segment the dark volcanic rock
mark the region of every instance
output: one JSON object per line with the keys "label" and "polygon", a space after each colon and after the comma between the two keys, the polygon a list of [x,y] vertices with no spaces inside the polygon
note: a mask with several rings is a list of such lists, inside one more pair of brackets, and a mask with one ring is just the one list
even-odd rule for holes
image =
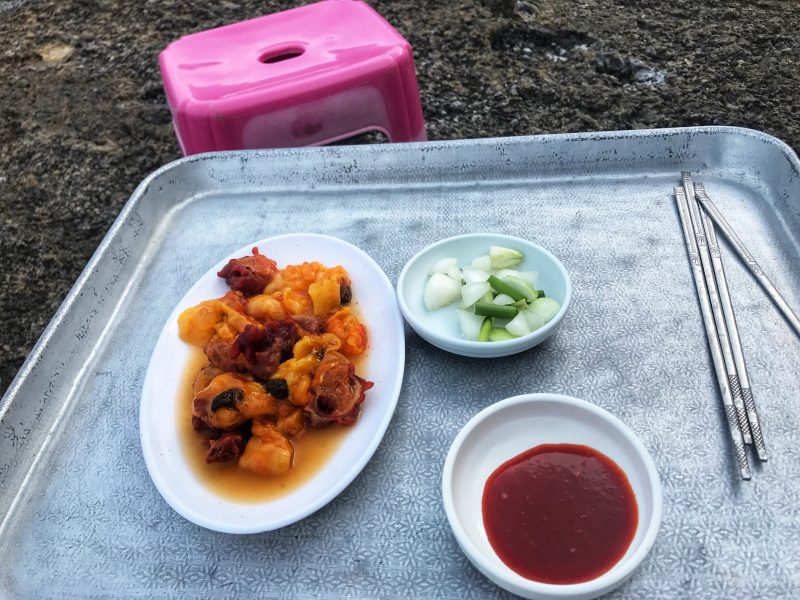
{"label": "dark volcanic rock", "polygon": [[664,73],[639,61],[628,58],[624,59],[619,57],[606,54],[597,54],[596,67],[599,73],[611,74],[624,83],[659,84],[665,83],[665,77]]}
{"label": "dark volcanic rock", "polygon": [[[727,124],[753,127],[780,136],[796,149],[800,143],[799,47],[800,5],[782,0],[647,3],[636,0],[492,0],[478,1],[384,0],[372,3],[413,45],[430,139],[441,139],[686,125]],[[0,254],[4,268],[0,277],[0,391],[4,390],[137,183],[158,166],[179,157],[156,63],[157,54],[169,41],[185,34],[292,7],[296,2],[226,1],[201,3],[43,0],[0,2]]]}

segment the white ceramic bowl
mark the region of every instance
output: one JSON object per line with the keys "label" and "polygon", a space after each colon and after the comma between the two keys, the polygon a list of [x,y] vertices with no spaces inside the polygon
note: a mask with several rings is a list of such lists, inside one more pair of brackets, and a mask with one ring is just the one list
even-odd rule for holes
{"label": "white ceramic bowl", "polygon": [[[654,462],[641,442],[629,428],[608,412],[588,402],[557,394],[529,394],[509,398],[487,407],[470,420],[454,440],[444,464],[442,487],[444,508],[458,544],[475,567],[496,584],[511,592],[527,598],[573,600],[594,598],[612,590],[629,578],[651,549],[660,526],[662,511],[661,485]],[[622,559],[606,573],[588,582],[564,585],[546,584],[524,578],[513,571],[500,560],[489,543],[483,524],[481,503],[485,483],[490,474],[502,463],[528,449],[544,443],[571,443],[589,446],[611,458],[626,474],[636,496],[639,518],[634,538]]]}
{"label": "white ceramic bowl", "polygon": [[[572,295],[572,284],[566,269],[554,255],[540,246],[524,239],[500,234],[478,233],[456,236],[442,240],[427,247],[413,257],[402,270],[397,283],[397,294],[400,308],[407,322],[419,335],[435,346],[450,352],[468,357],[489,358],[506,356],[532,348],[552,335],[563,319],[569,307]],[[435,311],[428,311],[424,304],[423,294],[430,267],[441,258],[456,257],[462,266],[470,264],[474,258],[487,254],[491,245],[505,246],[522,252],[524,256],[523,264],[517,269],[539,271],[538,287],[561,304],[560,310],[552,320],[536,331],[521,337],[501,342],[482,342],[466,340],[462,337],[456,312],[459,303],[455,302]]]}
{"label": "white ceramic bowl", "polygon": [[[273,530],[293,523],[318,510],[334,498],[359,474],[376,450],[394,413],[403,378],[405,345],[402,322],[391,283],[381,269],[366,253],[342,240],[318,234],[299,233],[279,236],[248,244],[213,266],[187,293],[170,316],[156,344],[144,382],[140,407],[140,439],[147,468],[156,487],[166,501],[183,517],[206,528],[227,533],[253,533]],[[316,260],[328,265],[342,265],[347,269],[353,284],[353,301],[368,329],[371,342],[363,376],[376,384],[368,393],[359,419],[350,429],[335,453],[321,469],[302,485],[281,497],[260,502],[239,502],[218,496],[199,481],[192,472],[180,443],[176,422],[177,399],[181,379],[191,348],[178,337],[177,317],[185,309],[203,300],[222,296],[229,288],[216,274],[231,258],[249,255],[253,246],[259,247],[261,253],[277,261],[279,267]]]}

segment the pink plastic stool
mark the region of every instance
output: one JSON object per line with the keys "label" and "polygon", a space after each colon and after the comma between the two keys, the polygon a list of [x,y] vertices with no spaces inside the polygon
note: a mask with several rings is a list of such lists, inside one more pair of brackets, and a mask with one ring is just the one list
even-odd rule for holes
{"label": "pink plastic stool", "polygon": [[217,150],[321,145],[376,129],[394,142],[427,140],[410,44],[386,21],[364,2],[353,0],[330,0],[187,36],[170,44],[159,56],[160,67],[177,137],[184,155]]}

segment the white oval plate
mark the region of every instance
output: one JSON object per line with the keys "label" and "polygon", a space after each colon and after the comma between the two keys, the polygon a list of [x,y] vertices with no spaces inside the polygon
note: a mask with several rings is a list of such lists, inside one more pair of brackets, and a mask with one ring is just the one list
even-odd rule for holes
{"label": "white oval plate", "polygon": [[[378,265],[363,251],[339,239],[317,234],[289,234],[266,239],[244,246],[211,268],[187,293],[172,312],[156,344],[145,379],[140,406],[140,439],[149,474],[161,495],[183,517],[206,528],[227,533],[255,533],[277,529],[300,520],[324,506],[341,492],[360,472],[375,452],[387,428],[395,410],[403,378],[405,349],[402,320],[391,283]],[[217,496],[196,479],[185,459],[176,428],[177,394],[192,348],[178,337],[177,318],[182,311],[204,300],[222,296],[229,288],[216,274],[232,258],[249,255],[253,246],[278,263],[279,268],[308,261],[318,261],[329,266],[342,265],[351,277],[354,297],[371,340],[365,371],[359,374],[375,384],[367,395],[360,418],[347,434],[334,455],[320,471],[299,488],[280,498],[259,503],[240,503]]]}

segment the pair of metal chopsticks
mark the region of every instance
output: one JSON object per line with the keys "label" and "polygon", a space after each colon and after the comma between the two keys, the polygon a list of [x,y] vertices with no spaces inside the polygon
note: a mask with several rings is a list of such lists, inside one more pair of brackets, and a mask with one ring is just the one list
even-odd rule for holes
{"label": "pair of metal chopsticks", "polygon": [[[752,257],[706,194],[702,184],[694,184],[689,173],[682,173],[683,187],[675,187],[675,195],[713,361],[738,466],[743,479],[750,479],[751,474],[744,445],[754,444],[759,459],[766,462],[767,454],[756,406],[751,389],[729,290],[712,217],[744,262],[753,273],[790,323],[800,335],[800,321]],[[704,212],[700,210],[698,200],[703,204]]]}

